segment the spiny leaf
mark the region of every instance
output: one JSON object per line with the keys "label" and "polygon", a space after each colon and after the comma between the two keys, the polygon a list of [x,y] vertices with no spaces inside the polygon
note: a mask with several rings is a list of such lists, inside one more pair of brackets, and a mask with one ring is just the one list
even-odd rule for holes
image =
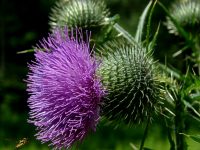
{"label": "spiny leaf", "polygon": [[164,72],[172,76],[173,77],[177,78],[175,79],[180,79],[182,76],[180,72],[174,68],[170,67],[168,67],[168,66],[161,63],[158,63],[159,68],[163,70]]}
{"label": "spiny leaf", "polygon": [[190,138],[199,143],[200,143],[200,135],[190,135]]}
{"label": "spiny leaf", "polygon": [[140,18],[136,33],[135,38],[136,41],[140,43],[142,40],[143,29],[145,24],[146,17],[148,13],[149,9],[150,10],[152,2],[152,0],[150,0],[148,4],[144,10]]}
{"label": "spiny leaf", "polygon": [[153,50],[156,44],[156,42],[158,34],[160,27],[160,22],[159,24],[156,31],[152,40],[148,45],[148,50]]}
{"label": "spiny leaf", "polygon": [[188,94],[192,94],[191,93],[192,90],[196,90],[200,91],[200,83],[196,83],[195,81],[195,83],[187,87],[185,91],[187,95]]}
{"label": "spiny leaf", "polygon": [[186,101],[183,101],[185,106],[191,109],[196,116],[200,118],[200,114],[191,104]]}
{"label": "spiny leaf", "polygon": [[192,139],[194,141],[200,143],[200,134],[196,135],[190,135],[183,133],[179,133],[187,137]]}
{"label": "spiny leaf", "polygon": [[[157,2],[157,0],[154,1],[156,2],[154,2],[152,7],[150,11],[149,17],[148,18],[147,29],[146,33],[147,31],[146,36],[146,46],[148,50],[149,47],[149,41],[150,35],[151,25],[152,17],[155,7],[155,6]],[[155,33],[154,37],[156,41],[155,35],[158,36],[155,34],[159,34],[157,33]],[[160,24],[159,25],[157,31],[158,33],[158,31]]]}

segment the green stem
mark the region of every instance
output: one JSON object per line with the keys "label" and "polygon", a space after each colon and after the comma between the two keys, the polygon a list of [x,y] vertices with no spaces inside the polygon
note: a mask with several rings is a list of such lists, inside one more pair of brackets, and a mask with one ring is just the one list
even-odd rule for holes
{"label": "green stem", "polygon": [[182,99],[182,98],[183,97],[179,96],[176,102],[175,113],[176,114],[175,119],[175,128],[176,144],[176,150],[187,150],[187,146],[185,140],[184,135],[183,135],[179,133],[184,133],[185,126],[184,121],[184,105]]}
{"label": "green stem", "polygon": [[147,136],[150,122],[150,117],[149,115],[147,122],[143,136],[140,146],[140,149],[138,150],[142,150]]}
{"label": "green stem", "polygon": [[171,132],[169,131],[171,131],[167,124],[166,118],[165,120],[166,128],[169,142],[170,144],[170,150],[175,150],[175,143],[171,135]]}

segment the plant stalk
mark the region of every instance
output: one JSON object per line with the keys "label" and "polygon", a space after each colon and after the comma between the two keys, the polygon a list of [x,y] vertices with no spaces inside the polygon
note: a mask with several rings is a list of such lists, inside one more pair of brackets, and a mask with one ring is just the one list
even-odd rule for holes
{"label": "plant stalk", "polygon": [[184,119],[184,105],[181,97],[179,97],[176,102],[175,111],[176,116],[175,117],[175,128],[176,144],[176,150],[187,150],[187,145],[183,134],[179,134],[182,133],[184,133],[185,128]]}
{"label": "plant stalk", "polygon": [[150,117],[149,115],[147,122],[143,136],[140,146],[140,149],[138,150],[143,150],[143,147],[147,136],[150,122]]}
{"label": "plant stalk", "polygon": [[169,130],[166,132],[168,132],[167,135],[168,133],[168,137],[170,144],[170,150],[175,150],[175,144],[171,136],[171,134]]}

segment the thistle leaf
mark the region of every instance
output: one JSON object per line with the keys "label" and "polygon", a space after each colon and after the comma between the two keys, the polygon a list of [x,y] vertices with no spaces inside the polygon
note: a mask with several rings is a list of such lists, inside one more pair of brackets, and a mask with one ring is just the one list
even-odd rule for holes
{"label": "thistle leaf", "polygon": [[200,143],[200,134],[196,135],[190,135],[183,133],[179,133],[187,137],[192,139],[194,141]]}
{"label": "thistle leaf", "polygon": [[139,22],[136,32],[135,38],[136,42],[140,43],[142,40],[143,29],[144,27],[146,18],[149,11],[151,7],[152,1],[153,0],[150,0],[148,4],[144,10],[139,20]]}
{"label": "thistle leaf", "polygon": [[190,135],[189,137],[195,141],[199,143],[200,143],[200,135]]}
{"label": "thistle leaf", "polygon": [[192,110],[192,111],[195,115],[196,118],[197,116],[200,120],[200,114],[191,104],[186,101],[183,101],[185,106],[190,109]]}
{"label": "thistle leaf", "polygon": [[[148,52],[149,44],[150,32],[151,28],[151,24],[153,12],[154,12],[155,6],[157,2],[157,0],[154,1],[156,2],[154,2],[152,7],[150,11],[149,17],[148,18],[147,29],[146,33],[147,31],[146,36],[146,44],[147,50]],[[152,47],[154,47],[154,46],[158,32],[160,24],[159,24],[158,28],[154,36],[154,42],[152,43],[154,43]],[[150,49],[151,50],[154,48]],[[156,34],[156,38],[155,36]]]}
{"label": "thistle leaf", "polygon": [[157,37],[159,32],[160,26],[160,22],[159,24],[153,38],[151,42],[149,43],[147,43],[148,49],[149,50],[153,50],[156,44]]}

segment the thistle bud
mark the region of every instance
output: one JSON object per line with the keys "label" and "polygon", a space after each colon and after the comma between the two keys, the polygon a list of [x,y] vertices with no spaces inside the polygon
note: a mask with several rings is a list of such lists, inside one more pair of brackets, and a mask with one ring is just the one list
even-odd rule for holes
{"label": "thistle bud", "polygon": [[92,30],[93,28],[101,26],[104,22],[105,18],[109,15],[109,12],[105,5],[104,1],[96,0],[59,0],[56,4],[56,5],[52,10],[52,12],[50,16],[50,22],[51,28],[59,27],[63,27],[67,25],[69,27],[81,27],[82,29],[86,28]]}
{"label": "thistle bud", "polygon": [[150,54],[146,54],[146,49],[136,45],[131,45],[120,43],[116,41],[105,45],[100,51],[105,53],[103,54],[102,63],[99,69],[99,73],[102,79],[102,83],[107,90],[107,94],[103,100],[104,104],[102,109],[105,116],[112,121],[113,120],[123,120],[126,124],[139,123],[151,116],[152,112],[156,109],[156,104],[158,103],[160,87],[158,82],[156,79],[156,69],[154,66],[154,62]]}
{"label": "thistle bud", "polygon": [[[200,1],[198,0],[179,0],[172,4],[171,9],[170,7],[169,11],[173,17],[177,22],[177,23],[183,27],[185,31],[192,33],[198,33],[200,32],[199,28],[200,24]],[[167,17],[167,20],[166,25],[170,33],[177,35],[179,35],[179,32],[175,24]]]}

